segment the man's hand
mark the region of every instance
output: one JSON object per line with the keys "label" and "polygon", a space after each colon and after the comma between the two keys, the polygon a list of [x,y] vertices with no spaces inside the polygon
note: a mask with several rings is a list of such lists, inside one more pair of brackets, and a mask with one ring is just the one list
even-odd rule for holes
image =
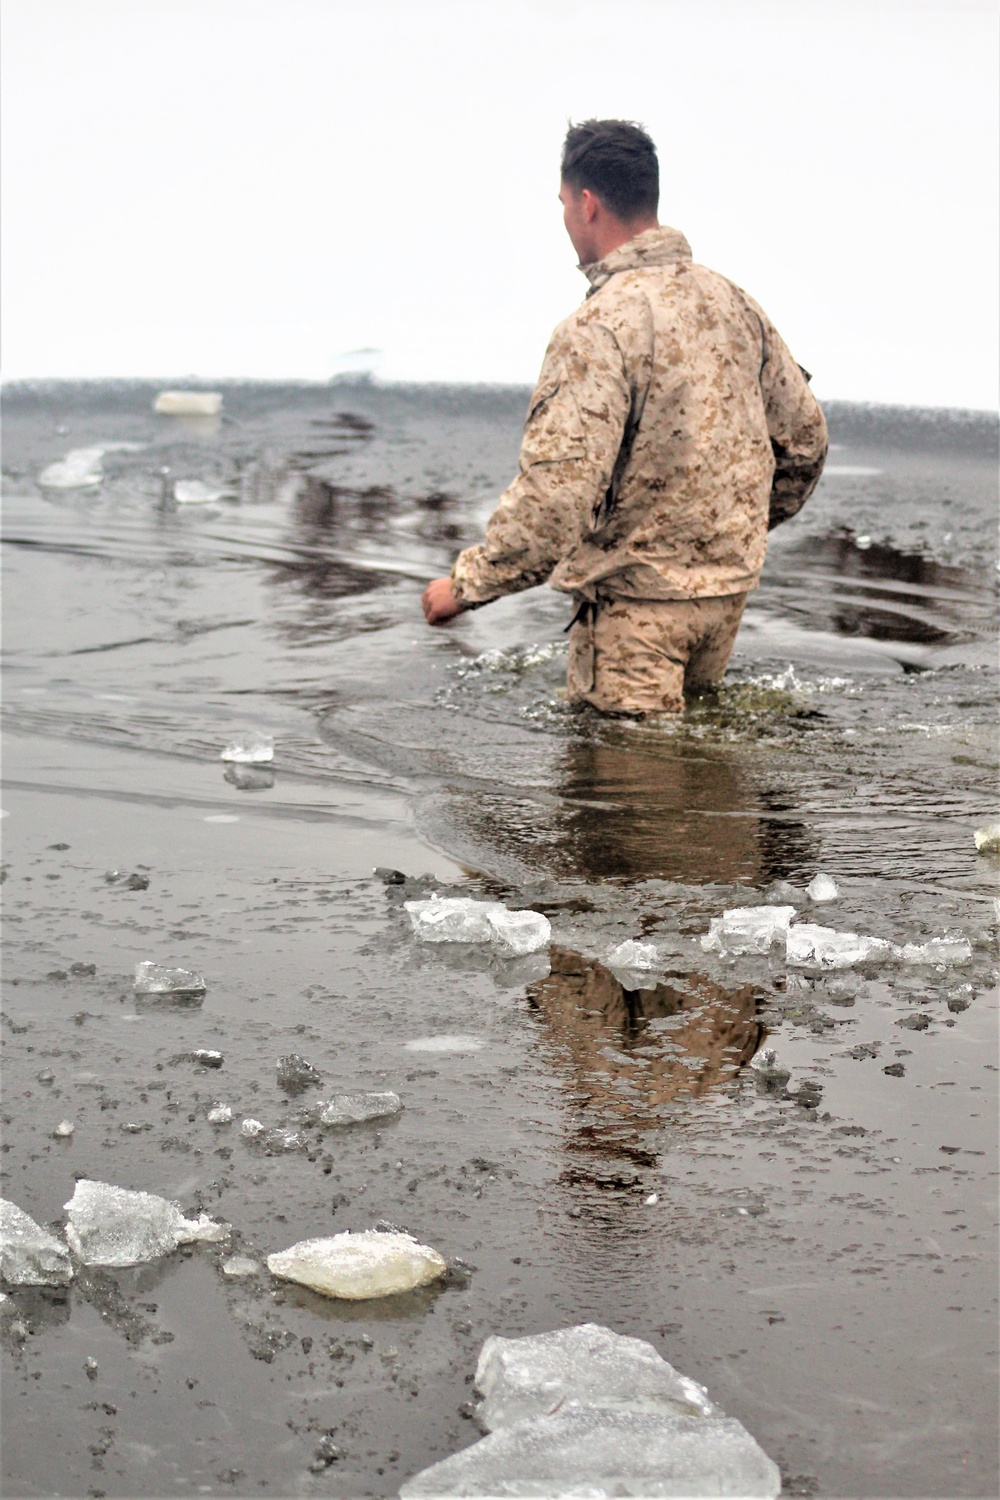
{"label": "man's hand", "polygon": [[430,626],[441,624],[461,613],[461,606],[455,596],[451,577],[434,579],[427,587],[422,596],[422,606],[426,621]]}

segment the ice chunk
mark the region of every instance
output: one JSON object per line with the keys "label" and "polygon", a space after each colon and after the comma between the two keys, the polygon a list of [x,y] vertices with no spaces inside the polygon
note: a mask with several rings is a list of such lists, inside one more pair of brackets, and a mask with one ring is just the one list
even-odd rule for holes
{"label": "ice chunk", "polygon": [[601,1325],[586,1324],[513,1340],[492,1335],[483,1345],[474,1382],[483,1399],[477,1413],[487,1430],[508,1426],[525,1418],[543,1416],[569,1400],[580,1403],[658,1412],[665,1415],[710,1416],[716,1412],[703,1387],[674,1370],[647,1341],[617,1334]]}
{"label": "ice chunk", "polygon": [[817,873],[807,887],[806,892],[812,902],[817,903],[827,902],[837,899],[839,895],[839,890],[834,879],[825,873]]}
{"label": "ice chunk", "polygon": [[231,1123],[233,1116],[233,1112],[231,1107],[225,1104],[216,1104],[211,1107],[207,1114],[207,1118],[208,1122],[214,1125],[219,1125]]}
{"label": "ice chunk", "polygon": [[135,971],[134,988],[137,994],[161,994],[166,993],[189,994],[204,993],[206,986],[203,977],[197,973],[177,968],[171,968],[147,961],[138,964]]}
{"label": "ice chunk", "polygon": [[204,391],[165,391],[158,394],[153,403],[153,411],[159,414],[186,416],[215,416],[220,412],[223,400],[221,393]]}
{"label": "ice chunk", "polygon": [[765,1093],[778,1093],[788,1082],[791,1076],[790,1070],[780,1065],[774,1048],[763,1048],[751,1060],[749,1064],[759,1086]]}
{"label": "ice chunk", "polygon": [[102,459],[105,448],[97,446],[70,450],[64,459],[53,463],[44,468],[39,475],[39,484],[46,488],[61,489],[85,488],[99,485],[103,479]]}
{"label": "ice chunk", "polygon": [[243,1120],[240,1129],[241,1136],[250,1139],[258,1138],[264,1131],[264,1125],[258,1120],[252,1117],[248,1117]]}
{"label": "ice chunk", "polygon": [[40,1226],[26,1213],[10,1201],[0,1198],[0,1277],[9,1285],[66,1285],[71,1281],[73,1273],[69,1254],[64,1244],[54,1235]]}
{"label": "ice chunk", "polygon": [[903,962],[918,964],[949,965],[963,965],[972,961],[972,949],[968,939],[961,935],[933,938],[922,944],[906,943],[899,952]]}
{"label": "ice chunk", "polygon": [[533,953],[548,945],[551,938],[551,924],[543,914],[530,910],[509,910],[501,905],[487,914],[494,946],[505,955],[521,956]]}
{"label": "ice chunk", "polygon": [[790,928],[786,940],[786,958],[789,965],[830,969],[846,968],[865,962],[884,961],[898,955],[898,950],[888,941],[850,932],[839,932],[831,928],[803,923]]}
{"label": "ice chunk", "polygon": [[68,1138],[73,1135],[75,1128],[74,1123],[68,1120],[63,1120],[54,1128],[53,1135],[58,1138]]}
{"label": "ice chunk", "polygon": [[484,1044],[483,1038],[464,1034],[440,1034],[438,1035],[414,1039],[404,1044],[406,1051],[443,1053],[450,1052],[470,1052],[480,1050]]}
{"label": "ice chunk", "polygon": [[790,923],[796,912],[794,905],[763,905],[751,908],[736,908],[725,911],[722,917],[711,919],[708,933],[701,938],[701,946],[706,951],[713,951],[725,955],[767,954],[773,944],[787,935]]}
{"label": "ice chunk", "polygon": [[240,735],[227,744],[220,754],[220,760],[242,764],[262,764],[272,761],[274,756],[274,736],[255,731]]}
{"label": "ice chunk", "polygon": [[995,821],[984,825],[975,831],[974,836],[975,845],[978,852],[983,853],[991,853],[1000,852],[1000,821]]}
{"label": "ice chunk", "polygon": [[269,767],[229,763],[224,773],[224,779],[239,790],[250,792],[272,789],[275,783],[274,771]]}
{"label": "ice chunk", "polygon": [[267,1258],[268,1269],[276,1276],[302,1284],[328,1296],[356,1300],[380,1297],[408,1291],[434,1281],[446,1272],[446,1263],[438,1252],[402,1232],[384,1232],[372,1230],[359,1233],[345,1232],[330,1237],[303,1241]]}
{"label": "ice chunk", "polygon": [[655,945],[628,938],[609,952],[605,961],[608,967],[631,970],[651,970],[657,968],[659,961],[659,954]]}
{"label": "ice chunk", "polygon": [[261,1269],[260,1263],[250,1257],[239,1255],[234,1255],[223,1261],[221,1267],[223,1274],[229,1277],[243,1277],[257,1274]]}
{"label": "ice chunk", "polygon": [[402,1108],[399,1096],[391,1091],[380,1092],[367,1092],[337,1095],[321,1105],[319,1119],[322,1124],[329,1126],[338,1126],[398,1115]]}
{"label": "ice chunk", "polygon": [[689,1417],[567,1404],[560,1411],[500,1429],[465,1450],[431,1466],[402,1485],[399,1500],[453,1496],[575,1497],[709,1497],[741,1497],[745,1500],[771,1500],[781,1492],[781,1472],[737,1420],[720,1417]]}
{"label": "ice chunk", "polygon": [[435,893],[429,899],[404,902],[404,908],[409,915],[414,932],[422,942],[440,942],[486,943],[492,941],[493,933],[487,914],[493,910],[505,911],[502,904],[481,902],[470,898],[442,898]]}
{"label": "ice chunk", "polygon": [[131,873],[115,869],[107,871],[104,878],[107,883],[121,887],[128,890],[146,890],[149,886],[149,876],[136,872]]}
{"label": "ice chunk", "polygon": [[208,484],[198,479],[177,481],[174,486],[173,495],[177,504],[207,504],[219,501],[224,498],[227,492],[221,486]]}
{"label": "ice chunk", "polygon": [[285,1092],[296,1093],[310,1087],[322,1084],[322,1076],[312,1064],[298,1054],[290,1054],[277,1059],[277,1083]]}
{"label": "ice chunk", "polygon": [[220,1050],[200,1048],[195,1050],[189,1055],[192,1061],[202,1066],[217,1069],[223,1067],[224,1057]]}
{"label": "ice chunk", "polygon": [[153,1194],[125,1189],[105,1183],[84,1179],[77,1182],[73,1197],[65,1206],[68,1215],[67,1238],[71,1248],[86,1264],[117,1266],[141,1264],[173,1251],[179,1244],[198,1240],[219,1241],[225,1237],[229,1227],[202,1215],[192,1220],[186,1219],[177,1205]]}

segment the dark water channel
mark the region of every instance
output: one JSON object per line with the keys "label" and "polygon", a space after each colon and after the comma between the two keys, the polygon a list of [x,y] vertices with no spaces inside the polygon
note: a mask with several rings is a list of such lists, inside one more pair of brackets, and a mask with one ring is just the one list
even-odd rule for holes
{"label": "dark water channel", "polygon": [[[222,420],[154,418],[148,386],[9,388],[5,414],[3,1195],[55,1225],[80,1175],[156,1192],[230,1221],[236,1250],[258,1259],[301,1238],[390,1221],[473,1268],[438,1290],[356,1305],[221,1272],[225,1251],[205,1245],[130,1272],[85,1271],[67,1293],[14,1293],[2,1319],[4,1495],[392,1495],[407,1476],[479,1435],[463,1413],[481,1341],[590,1320],[648,1339],[748,1427],[783,1469],[788,1494],[974,1497],[996,1493],[996,856],[976,855],[972,831],[996,815],[996,425],[981,417],[839,406],[830,411],[835,448],[817,496],[776,535],[724,688],[667,730],[577,714],[560,699],[567,603],[543,589],[426,631],[418,593],[478,531],[515,461],[524,393],[335,386],[226,388]],[[720,960],[699,945],[713,915],[769,897],[797,905],[805,919],[907,943],[960,931],[972,942],[972,963],[811,974],[765,958]],[[413,941],[401,902],[428,889],[502,898],[549,914],[551,953],[515,962]],[[394,1088],[405,1110],[385,1128],[305,1129],[302,1148],[275,1152],[238,1136],[242,1116],[295,1128],[305,1103],[277,1087],[275,1061],[303,1053],[335,1090]],[[208,994],[196,1005],[138,1001],[130,975],[144,958],[203,971]],[[654,988],[626,989],[601,961],[626,936],[656,941],[670,961]],[[69,491],[39,485],[39,472],[72,449],[113,444],[98,485]],[[272,770],[225,770],[219,749],[243,727],[275,735]],[[766,1041],[792,1075],[786,1089],[761,1090],[747,1064]],[[225,492],[217,503],[176,506],[173,483],[198,479]],[[819,869],[838,881],[840,899],[814,909],[804,888]],[[319,1474],[308,1468],[325,1432],[342,1455]],[[149,875],[144,891],[106,883],[112,867]],[[183,1059],[198,1046],[224,1052],[219,1071]],[[238,1123],[213,1128],[205,1114],[227,1101]],[[372,878],[376,864],[406,873],[402,887]],[[451,1037],[450,1050],[413,1050],[410,1042]]]}

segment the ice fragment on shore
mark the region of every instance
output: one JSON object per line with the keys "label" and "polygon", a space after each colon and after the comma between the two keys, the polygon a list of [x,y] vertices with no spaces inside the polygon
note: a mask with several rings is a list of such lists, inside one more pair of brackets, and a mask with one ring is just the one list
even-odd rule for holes
{"label": "ice fragment on shore", "polygon": [[790,1070],[779,1063],[774,1048],[763,1048],[751,1060],[749,1065],[760,1088],[767,1093],[775,1093],[781,1090],[788,1082],[791,1076]]}
{"label": "ice fragment on shore", "polygon": [[149,886],[149,876],[136,872],[131,873],[117,870],[106,871],[104,878],[107,883],[129,890],[146,890]]}
{"label": "ice fragment on shore", "polygon": [[530,1418],[544,1416],[568,1401],[586,1405],[658,1412],[664,1415],[708,1417],[717,1412],[702,1386],[675,1371],[647,1341],[617,1334],[601,1325],[587,1324],[515,1339],[490,1336],[482,1347],[474,1383],[482,1398],[477,1415],[489,1431]]}
{"label": "ice fragment on shore", "polygon": [[802,923],[790,928],[786,940],[786,958],[789,965],[802,967],[813,966],[828,969],[848,968],[864,962],[883,961],[898,955],[899,950],[886,940],[811,924]]}
{"label": "ice fragment on shore", "polygon": [[240,1132],[242,1136],[249,1139],[253,1139],[259,1137],[264,1131],[264,1127],[263,1123],[252,1117],[247,1117],[242,1122],[240,1128]]}
{"label": "ice fragment on shore", "polygon": [[807,887],[806,892],[812,902],[819,903],[835,900],[839,895],[839,890],[835,882],[830,876],[823,873],[817,873]]}
{"label": "ice fragment on shore", "polygon": [[974,836],[975,845],[978,852],[983,853],[991,853],[1000,852],[1000,821],[995,821],[984,825],[975,831]]}
{"label": "ice fragment on shore", "polygon": [[177,504],[206,504],[215,502],[224,498],[227,492],[218,486],[209,484],[197,479],[192,480],[180,480],[175,483],[173,490],[173,497]]}
{"label": "ice fragment on shore", "polygon": [[605,961],[606,965],[611,969],[640,970],[648,971],[657,967],[659,960],[658,949],[652,944],[628,938],[609,952]]}
{"label": "ice fragment on shore", "polygon": [[46,488],[67,489],[92,487],[100,484],[103,477],[101,461],[104,451],[103,447],[87,447],[72,450],[61,460],[50,464],[41,471],[38,477],[39,484]]}
{"label": "ice fragment on shore", "polygon": [[202,1066],[217,1069],[223,1067],[224,1057],[220,1050],[200,1048],[194,1050],[190,1055],[192,1061]]}
{"label": "ice fragment on shore", "polygon": [[165,391],[158,394],[153,403],[153,411],[159,414],[197,416],[215,416],[221,411],[223,397],[221,393],[204,391]]}
{"label": "ice fragment on shore", "polygon": [[529,910],[511,911],[501,903],[479,901],[466,897],[445,898],[435,894],[425,900],[406,901],[404,905],[416,936],[426,942],[491,943],[504,954],[514,956],[529,954],[547,945],[551,937],[551,926],[545,915]]}
{"label": "ice fragment on shore", "polygon": [[72,1280],[73,1273],[69,1255],[65,1245],[54,1235],[37,1224],[30,1216],[9,1200],[0,1198],[0,1278],[9,1285],[66,1285]]}
{"label": "ice fragment on shore", "polygon": [[322,1083],[322,1076],[314,1066],[299,1054],[290,1054],[277,1059],[277,1083],[285,1092],[297,1093],[309,1087],[317,1086]]}
{"label": "ice fragment on shore", "polygon": [[574,1497],[731,1497],[753,1500],[773,1500],[781,1491],[781,1473],[741,1424],[732,1418],[667,1416],[653,1412],[583,1406],[570,1403],[554,1414],[531,1419],[498,1430],[467,1449],[428,1468],[402,1485],[399,1500],[423,1500],[427,1497],[463,1496]]}
{"label": "ice fragment on shore", "polygon": [[274,741],[273,736],[259,732],[251,732],[236,737],[224,747],[220,755],[220,760],[242,764],[260,764],[272,761],[274,756]]}
{"label": "ice fragment on shore", "polygon": [[234,1255],[223,1261],[221,1267],[223,1274],[229,1277],[240,1277],[253,1275],[259,1272],[261,1268],[258,1262],[246,1256]]}
{"label": "ice fragment on shore", "polygon": [[230,1106],[223,1104],[217,1104],[208,1110],[207,1117],[208,1122],[214,1125],[218,1125],[231,1123],[233,1116],[233,1112]]}
{"label": "ice fragment on shore", "polygon": [[68,1120],[63,1120],[54,1128],[53,1135],[58,1138],[68,1138],[73,1135],[75,1128],[74,1123]]}
{"label": "ice fragment on shore", "polygon": [[402,1105],[398,1095],[392,1091],[345,1094],[335,1096],[321,1105],[319,1117],[321,1123],[328,1126],[339,1126],[393,1116],[401,1111]]}
{"label": "ice fragment on shore", "polygon": [[84,1179],[77,1182],[73,1197],[65,1206],[68,1216],[67,1239],[73,1252],[88,1265],[124,1266],[140,1264],[171,1252],[180,1244],[200,1240],[217,1242],[225,1238],[229,1227],[202,1215],[192,1220],[186,1219],[177,1205],[154,1194],[124,1189],[115,1185]]}
{"label": "ice fragment on shore", "polygon": [[137,994],[154,994],[171,993],[188,994],[203,993],[206,989],[205,981],[200,974],[178,968],[170,968],[149,961],[138,964],[135,971],[134,988]]}
{"label": "ice fragment on shore", "polygon": [[405,1292],[437,1280],[447,1269],[446,1262],[436,1250],[420,1244],[409,1234],[372,1231],[358,1233],[346,1232],[331,1237],[302,1241],[267,1258],[268,1269],[276,1276],[299,1283],[328,1296],[354,1300],[374,1298]]}
{"label": "ice fragment on shore", "polygon": [[949,965],[963,965],[972,961],[972,952],[971,943],[963,936],[959,935],[952,937],[946,936],[931,939],[922,944],[906,943],[900,951],[900,956],[904,962],[918,964]]}
{"label": "ice fragment on shore", "polygon": [[758,907],[729,909],[721,917],[711,919],[708,933],[701,937],[701,946],[706,951],[713,951],[725,955],[767,954],[774,943],[787,935],[790,923],[796,912],[795,906],[783,905],[777,906],[763,905]]}

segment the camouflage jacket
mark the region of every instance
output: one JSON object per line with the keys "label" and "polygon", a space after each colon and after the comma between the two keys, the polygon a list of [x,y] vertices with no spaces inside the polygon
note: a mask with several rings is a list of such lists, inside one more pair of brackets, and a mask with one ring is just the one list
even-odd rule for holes
{"label": "camouflage jacket", "polygon": [[468,607],[544,582],[582,598],[686,599],[744,592],[759,583],[768,528],[797,513],[818,482],[827,450],[826,422],[804,374],[763,312],[738,286],[694,262],[685,237],[673,229],[656,226],[583,270],[592,285],[586,300],[553,334],[530,405],[517,474],[488,523],[485,544],[462,551],[451,573],[457,598]]}

